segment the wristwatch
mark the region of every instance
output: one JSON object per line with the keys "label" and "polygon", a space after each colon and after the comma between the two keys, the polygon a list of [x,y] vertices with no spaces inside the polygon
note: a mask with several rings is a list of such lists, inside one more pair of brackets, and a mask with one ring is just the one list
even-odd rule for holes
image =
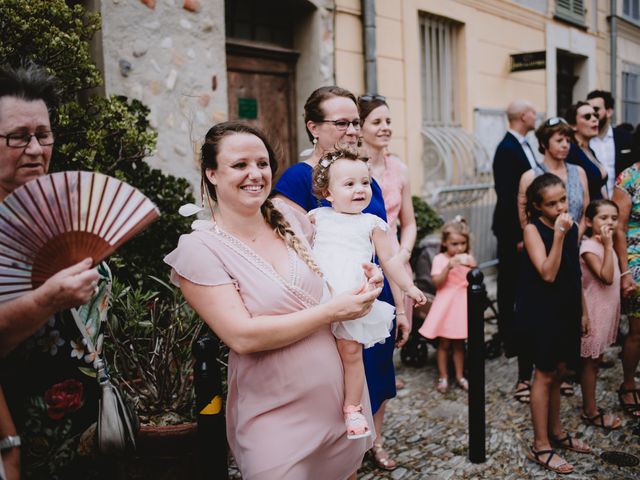
{"label": "wristwatch", "polygon": [[7,436],[1,439],[0,440],[0,451],[10,449],[15,447],[19,447],[21,445],[21,441],[20,437],[16,435],[17,436]]}

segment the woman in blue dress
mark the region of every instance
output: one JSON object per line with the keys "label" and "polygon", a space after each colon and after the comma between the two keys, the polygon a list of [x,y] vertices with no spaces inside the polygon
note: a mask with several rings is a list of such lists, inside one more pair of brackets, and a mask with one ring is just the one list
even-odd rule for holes
{"label": "woman in blue dress", "polygon": [[[325,86],[314,91],[306,101],[304,111],[307,133],[313,145],[312,153],[306,160],[293,165],[286,170],[278,181],[274,190],[277,196],[294,207],[306,212],[323,205],[328,206],[327,202],[318,200],[313,194],[311,186],[312,169],[318,162],[323,153],[338,146],[357,145],[360,134],[360,119],[355,96],[349,91],[336,86]],[[396,336],[395,319],[394,328],[384,344],[379,344],[364,350],[363,355],[367,382],[376,431],[378,436],[371,451],[374,462],[377,466],[386,470],[396,469],[396,463],[382,447],[382,427],[386,401],[396,395],[395,372],[392,358]],[[372,178],[372,201],[363,212],[373,214],[387,221],[386,212],[381,189],[377,182]],[[379,299],[394,305],[394,300],[387,280]],[[411,326],[403,318],[401,323],[397,327],[409,331]]]}

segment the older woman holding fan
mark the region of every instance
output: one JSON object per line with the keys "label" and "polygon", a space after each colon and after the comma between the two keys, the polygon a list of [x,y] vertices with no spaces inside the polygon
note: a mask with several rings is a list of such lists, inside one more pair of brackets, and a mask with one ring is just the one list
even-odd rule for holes
{"label": "older woman holding fan", "polygon": [[[73,321],[65,320],[58,313],[86,303],[93,298],[102,299],[108,290],[108,276],[92,268],[92,260],[88,258],[55,274],[39,287],[19,297],[0,304],[0,358],[0,380],[9,409],[0,404],[0,441],[8,447],[2,451],[8,479],[20,478],[20,455],[23,476],[76,478],[89,467],[96,469],[96,463],[77,457],[77,447],[80,436],[97,418],[98,385],[95,379],[84,374],[77,368],[87,364],[75,355],[79,334]],[[0,68],[0,203],[16,189],[29,181],[47,173],[52,153],[54,140],[48,110],[56,105],[55,80],[39,68],[31,66],[17,69],[6,67]],[[74,408],[68,405],[63,418],[48,414],[47,408],[60,393],[75,398]],[[48,452],[35,446],[54,441],[58,449],[56,461],[52,462]],[[29,408],[33,404],[44,405],[43,409]],[[94,296],[97,285],[99,293]]]}

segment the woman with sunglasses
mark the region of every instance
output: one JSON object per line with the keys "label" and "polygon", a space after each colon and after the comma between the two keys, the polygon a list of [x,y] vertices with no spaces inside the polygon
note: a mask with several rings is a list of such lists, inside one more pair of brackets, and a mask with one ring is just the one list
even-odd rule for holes
{"label": "woman with sunglasses", "polygon": [[589,196],[591,200],[610,197],[613,192],[607,192],[606,185],[608,177],[606,167],[600,163],[595,154],[589,145],[590,139],[598,135],[599,129],[599,124],[598,115],[590,104],[586,102],[580,101],[568,108],[565,118],[574,131],[574,140],[572,143],[566,162],[577,165],[583,168],[587,176],[589,188]]}
{"label": "woman with sunglasses", "polygon": [[[306,212],[323,205],[329,205],[326,200],[320,201],[314,195],[312,189],[312,169],[319,161],[323,154],[337,146],[357,146],[360,135],[360,119],[355,96],[347,90],[336,86],[325,86],[317,89],[308,98],[304,107],[304,118],[308,136],[313,146],[311,154],[307,159],[288,168],[282,175],[274,189],[277,197],[301,211]],[[396,396],[393,354],[397,329],[407,332],[411,329],[407,319],[398,315],[390,335],[383,344],[378,344],[363,351],[366,380],[370,398],[376,433],[381,439],[381,426],[383,422],[385,401]],[[374,178],[372,179],[372,200],[363,213],[372,213],[387,222],[385,206],[381,188]],[[396,468],[395,462],[389,458],[387,453],[380,449],[372,452],[378,466],[391,471]],[[387,280],[378,299],[394,305],[393,297]],[[406,338],[406,334],[401,332],[401,338]]]}
{"label": "woman with sunglasses", "polygon": [[553,117],[548,119],[536,130],[535,134],[539,143],[539,150],[544,156],[543,162],[534,168],[527,171],[521,176],[518,195],[518,209],[521,227],[526,227],[528,220],[526,214],[526,190],[536,177],[544,173],[552,173],[562,179],[565,184],[568,198],[568,212],[578,225],[580,236],[585,230],[584,211],[590,200],[588,181],[584,169],[579,166],[568,163],[567,157],[570,151],[574,134],[572,127],[562,117]]}

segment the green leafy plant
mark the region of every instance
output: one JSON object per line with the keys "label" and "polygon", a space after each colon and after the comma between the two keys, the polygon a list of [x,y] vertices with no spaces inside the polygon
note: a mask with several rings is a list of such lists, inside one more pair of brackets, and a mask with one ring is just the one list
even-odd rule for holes
{"label": "green leafy plant", "polygon": [[165,277],[168,270],[161,259],[176,246],[179,234],[189,231],[190,220],[182,217],[177,213],[179,206],[194,200],[188,182],[153,169],[143,160],[153,152],[156,144],[156,133],[151,129],[147,117],[150,110],[140,102],[120,96],[103,97],[89,94],[90,90],[102,84],[101,74],[91,58],[89,42],[100,26],[100,15],[88,12],[80,5],[71,6],[63,0],[0,0],[0,64],[19,65],[29,61],[44,67],[60,81],[62,104],[51,121],[57,138],[50,170],[85,170],[101,172],[123,180],[139,189],[157,204],[162,214],[161,219],[140,235],[120,248],[117,254],[108,260],[114,275],[127,284],[153,288],[148,275]]}
{"label": "green leafy plant", "polygon": [[204,325],[183,298],[179,290],[152,276],[150,280],[158,287],[152,291],[125,285],[114,278],[111,309],[106,325],[105,356],[113,377],[136,401],[141,422],[163,425],[180,423],[193,420],[193,374],[194,359],[191,353],[192,344],[200,335]]}
{"label": "green leafy plant", "polygon": [[424,237],[441,227],[444,223],[442,219],[430,205],[421,198],[413,195],[412,200],[417,227],[417,236],[415,244],[417,246]]}

